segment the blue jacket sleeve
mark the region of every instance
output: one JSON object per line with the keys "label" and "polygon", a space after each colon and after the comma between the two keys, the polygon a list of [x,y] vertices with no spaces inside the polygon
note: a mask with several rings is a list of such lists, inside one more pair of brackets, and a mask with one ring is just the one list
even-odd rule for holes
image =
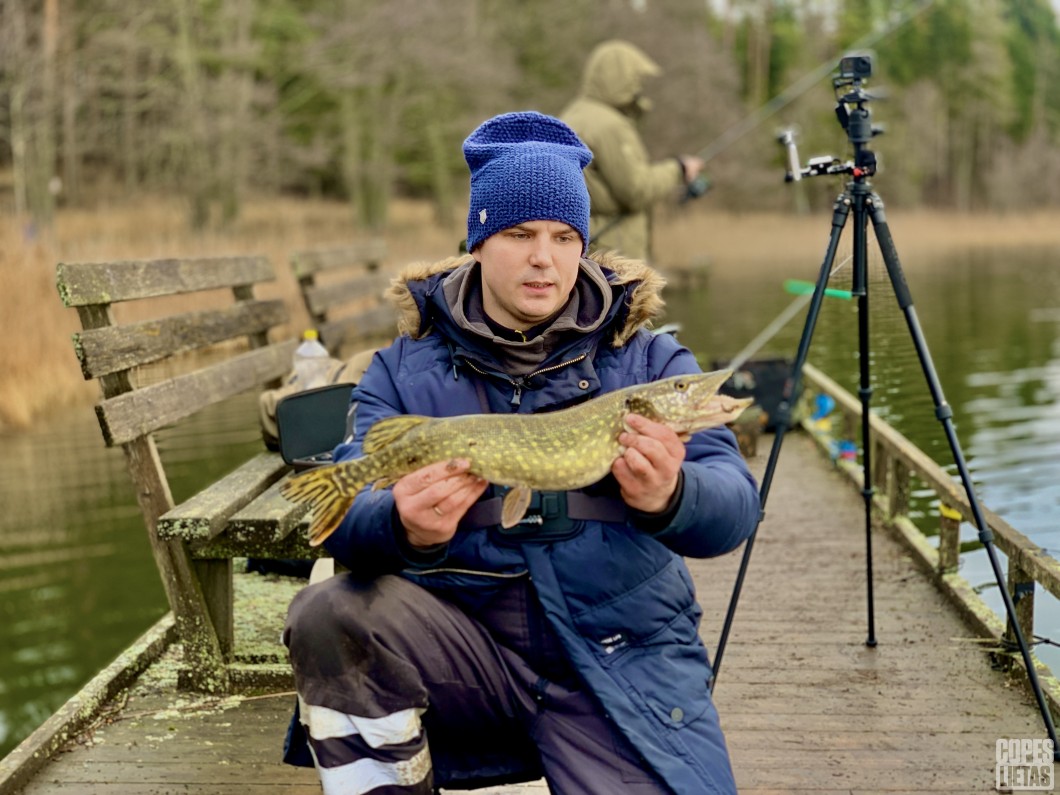
{"label": "blue jacket sleeve", "polygon": [[[759,520],[760,502],[757,484],[740,453],[734,434],[723,426],[695,433],[687,445],[686,459],[682,466],[683,492],[675,513],[668,526],[653,534],[656,539],[680,555],[700,558],[721,555],[734,549],[751,535]],[[659,335],[652,341],[649,353],[649,366],[652,380],[701,371],[692,353],[678,344],[670,335]]]}
{"label": "blue jacket sleeve", "polygon": [[[355,573],[371,576],[399,571],[414,563],[406,557],[404,548],[397,537],[393,519],[394,499],[390,489],[372,490],[370,485],[359,493],[347,514],[336,530],[324,543],[325,549],[340,563]],[[398,341],[395,345],[376,354],[351,396],[353,441],[341,443],[334,451],[334,461],[340,462],[361,456],[363,439],[367,431],[375,422],[386,417],[406,412],[393,380],[394,365],[400,360],[402,342]]]}

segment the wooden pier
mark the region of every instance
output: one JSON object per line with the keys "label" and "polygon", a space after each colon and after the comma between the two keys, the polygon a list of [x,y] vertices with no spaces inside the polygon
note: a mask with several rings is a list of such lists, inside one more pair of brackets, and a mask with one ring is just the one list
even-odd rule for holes
{"label": "wooden pier", "polygon": [[[741,793],[966,793],[995,791],[995,742],[1000,738],[1045,738],[1041,718],[1018,674],[1011,676],[993,668],[982,644],[914,562],[912,555],[884,529],[874,533],[877,648],[866,648],[864,509],[862,499],[803,432],[787,435],[715,692]],[[21,790],[25,794],[128,795],[175,793],[262,795],[281,792],[296,795],[320,792],[314,772],[283,766],[279,756],[293,697],[290,693],[217,700],[175,692],[172,660],[154,666],[120,706],[49,761]],[[689,562],[706,612],[702,634],[711,648],[715,647],[742,551],[721,559]],[[494,795],[525,795],[547,792],[543,783],[485,789]],[[762,438],[753,467],[763,470],[770,440]]]}

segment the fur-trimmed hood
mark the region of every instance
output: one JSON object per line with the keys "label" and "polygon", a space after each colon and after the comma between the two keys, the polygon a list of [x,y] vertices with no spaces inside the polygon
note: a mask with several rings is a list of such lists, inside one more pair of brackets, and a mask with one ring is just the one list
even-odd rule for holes
{"label": "fur-trimmed hood", "polygon": [[[661,314],[664,304],[661,294],[666,281],[659,273],[642,261],[625,258],[610,252],[596,252],[586,257],[602,267],[612,285],[636,284],[627,295],[628,310],[623,325],[615,331],[612,341],[614,347],[622,347],[641,327],[650,327],[652,321]],[[415,339],[425,336],[431,330],[424,327],[421,307],[409,285],[412,282],[423,281],[434,275],[451,271],[473,260],[470,255],[462,255],[431,263],[420,262],[408,265],[393,279],[385,295],[398,312],[397,326],[399,332]]]}

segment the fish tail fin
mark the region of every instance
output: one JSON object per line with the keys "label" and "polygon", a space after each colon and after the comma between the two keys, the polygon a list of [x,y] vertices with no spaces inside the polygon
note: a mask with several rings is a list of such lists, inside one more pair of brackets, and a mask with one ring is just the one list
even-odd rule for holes
{"label": "fish tail fin", "polygon": [[358,492],[368,481],[367,477],[362,483],[350,477],[349,467],[344,465],[319,467],[293,476],[282,485],[281,494],[291,502],[308,504],[313,514],[308,534],[310,547],[318,546],[333,533],[351,507]]}

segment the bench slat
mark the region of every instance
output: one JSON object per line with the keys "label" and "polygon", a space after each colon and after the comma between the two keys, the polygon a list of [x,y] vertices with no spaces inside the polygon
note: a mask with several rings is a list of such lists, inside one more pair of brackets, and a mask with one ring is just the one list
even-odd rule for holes
{"label": "bench slat", "polygon": [[309,250],[297,252],[292,256],[292,265],[295,277],[301,279],[326,270],[348,267],[351,263],[364,262],[374,265],[386,257],[386,244],[384,239],[377,238],[346,246],[329,249]]}
{"label": "bench slat", "polygon": [[228,535],[233,543],[243,543],[254,546],[280,541],[296,528],[304,524],[309,510],[306,505],[293,503],[283,498],[279,491],[281,483],[275,483],[254,500],[229,519]]}
{"label": "bench slat", "polygon": [[159,521],[158,530],[160,537],[192,541],[212,538],[222,531],[229,518],[280,479],[289,467],[277,453],[262,453],[246,462],[235,470],[163,515]]}
{"label": "bench slat", "polygon": [[182,419],[205,407],[280,377],[290,370],[292,357],[297,341],[290,340],[251,351],[203,369],[111,398],[97,405],[96,411],[107,445],[111,446],[124,443]]}
{"label": "bench slat", "polygon": [[266,331],[273,326],[286,323],[289,318],[283,300],[243,302],[227,309],[191,312],[122,326],[107,326],[74,334],[74,345],[85,378],[90,379],[160,360],[168,356],[193,350],[230,339]]}
{"label": "bench slat", "polygon": [[317,316],[323,314],[330,308],[359,299],[369,298],[379,300],[384,290],[390,283],[391,275],[382,273],[370,273],[337,283],[308,285],[304,289],[304,299],[312,315]]}
{"label": "bench slat", "polygon": [[109,263],[60,263],[57,267],[57,285],[64,304],[69,307],[115,303],[123,301],[211,289],[241,286],[275,279],[275,272],[270,262],[263,256],[225,257],[121,261]]}
{"label": "bench slat", "polygon": [[327,345],[339,344],[347,340],[362,340],[366,342],[373,338],[384,338],[391,339],[398,333],[393,311],[390,307],[378,307],[355,315],[321,323],[320,335]]}
{"label": "bench slat", "polygon": [[195,545],[189,550],[193,559],[219,559],[237,557],[249,557],[267,559],[312,559],[329,556],[327,552],[322,546],[310,547],[307,540],[308,515],[299,527],[279,541],[261,541],[254,539],[232,540],[226,532],[210,540]]}

